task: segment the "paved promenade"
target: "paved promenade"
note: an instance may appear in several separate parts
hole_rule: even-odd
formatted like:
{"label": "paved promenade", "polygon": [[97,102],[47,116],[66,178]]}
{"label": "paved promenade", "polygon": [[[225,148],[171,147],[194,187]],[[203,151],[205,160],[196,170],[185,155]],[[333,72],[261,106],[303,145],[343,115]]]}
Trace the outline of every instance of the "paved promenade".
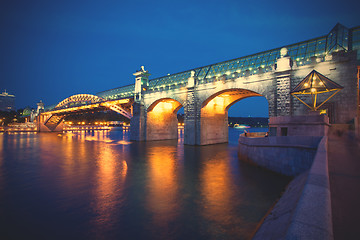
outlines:
{"label": "paved promenade", "polygon": [[329,149],[328,156],[331,197],[334,239],[360,239],[360,142],[353,137],[346,134],[342,136],[333,136],[329,137],[328,145]]}

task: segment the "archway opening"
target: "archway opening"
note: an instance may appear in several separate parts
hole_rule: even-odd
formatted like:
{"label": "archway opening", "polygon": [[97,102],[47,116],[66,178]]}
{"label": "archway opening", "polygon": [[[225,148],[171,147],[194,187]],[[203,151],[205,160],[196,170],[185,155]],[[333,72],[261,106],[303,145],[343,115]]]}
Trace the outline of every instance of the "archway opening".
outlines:
{"label": "archway opening", "polygon": [[228,142],[228,138],[229,134],[228,129],[228,111],[231,106],[243,99],[250,98],[248,97],[262,96],[262,95],[253,91],[248,90],[244,89],[227,89],[219,92],[211,96],[203,102],[201,110],[201,133],[200,144],[203,145],[211,144]]}
{"label": "archway opening", "polygon": [[178,137],[178,118],[177,113],[182,107],[181,103],[173,99],[167,98],[163,98],[165,99],[160,99],[156,101],[148,107],[147,111],[146,136],[147,140],[156,140],[177,139]]}
{"label": "archway opening", "polygon": [[269,106],[268,102],[266,98],[262,96],[258,96],[254,97],[249,97],[238,101],[229,107],[228,112],[229,133],[228,134],[229,142],[237,143],[238,139],[238,136],[246,131],[251,134],[248,135],[263,133],[268,132],[268,126]]}

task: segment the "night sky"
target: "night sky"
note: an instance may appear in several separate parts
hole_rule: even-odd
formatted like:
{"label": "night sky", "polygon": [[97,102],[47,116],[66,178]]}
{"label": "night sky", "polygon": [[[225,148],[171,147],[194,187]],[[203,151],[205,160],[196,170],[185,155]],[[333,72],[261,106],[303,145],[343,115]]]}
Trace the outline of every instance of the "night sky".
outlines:
{"label": "night sky", "polygon": [[[133,73],[142,65],[152,74],[151,78],[163,76],[169,73],[174,73],[271,49],[325,35],[339,22],[348,27],[360,26],[360,1],[235,1],[226,0],[216,1],[190,1],[186,0],[178,1],[109,1],[43,0],[9,0],[0,2],[0,91],[6,90],[10,93],[16,95],[16,108],[34,107],[40,99],[47,105],[55,104],[72,95],[82,93],[93,93],[134,83]],[[229,116],[267,116],[267,102],[262,98],[251,98],[247,101],[242,100],[231,108]]]}

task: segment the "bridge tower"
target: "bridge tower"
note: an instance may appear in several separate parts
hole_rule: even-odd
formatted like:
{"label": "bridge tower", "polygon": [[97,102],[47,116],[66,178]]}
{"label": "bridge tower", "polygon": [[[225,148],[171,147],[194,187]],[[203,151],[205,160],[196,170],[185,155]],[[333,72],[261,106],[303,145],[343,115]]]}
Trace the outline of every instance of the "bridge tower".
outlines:
{"label": "bridge tower", "polygon": [[133,117],[131,120],[131,124],[130,139],[137,141],[142,141],[146,140],[146,109],[144,103],[143,94],[147,91],[150,73],[144,69],[144,66],[141,66],[141,69],[137,71],[133,74],[135,77],[135,88],[133,108]]}
{"label": "bridge tower", "polygon": [[275,116],[287,116],[292,115],[292,101],[290,93],[291,89],[291,79],[292,67],[293,63],[288,53],[288,49],[283,47],[280,51],[280,58],[277,59],[276,64],[275,70],[276,84],[276,102],[274,103],[276,107],[272,109],[276,111]]}

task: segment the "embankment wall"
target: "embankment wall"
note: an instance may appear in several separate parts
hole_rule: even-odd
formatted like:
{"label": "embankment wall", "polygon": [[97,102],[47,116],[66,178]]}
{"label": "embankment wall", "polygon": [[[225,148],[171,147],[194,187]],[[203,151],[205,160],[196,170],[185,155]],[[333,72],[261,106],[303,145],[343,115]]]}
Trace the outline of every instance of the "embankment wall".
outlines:
{"label": "embankment wall", "polygon": [[255,235],[253,239],[333,239],[333,232],[331,206],[330,190],[328,168],[327,145],[327,137],[323,137],[318,146],[314,160],[309,171],[306,171],[296,177],[288,186],[285,192],[261,225]]}
{"label": "embankment wall", "polygon": [[265,168],[289,176],[295,176],[307,170],[309,170],[314,159],[317,147],[322,137],[304,136],[287,136],[271,137],[255,138],[240,136],[239,139],[238,153],[239,159]]}

